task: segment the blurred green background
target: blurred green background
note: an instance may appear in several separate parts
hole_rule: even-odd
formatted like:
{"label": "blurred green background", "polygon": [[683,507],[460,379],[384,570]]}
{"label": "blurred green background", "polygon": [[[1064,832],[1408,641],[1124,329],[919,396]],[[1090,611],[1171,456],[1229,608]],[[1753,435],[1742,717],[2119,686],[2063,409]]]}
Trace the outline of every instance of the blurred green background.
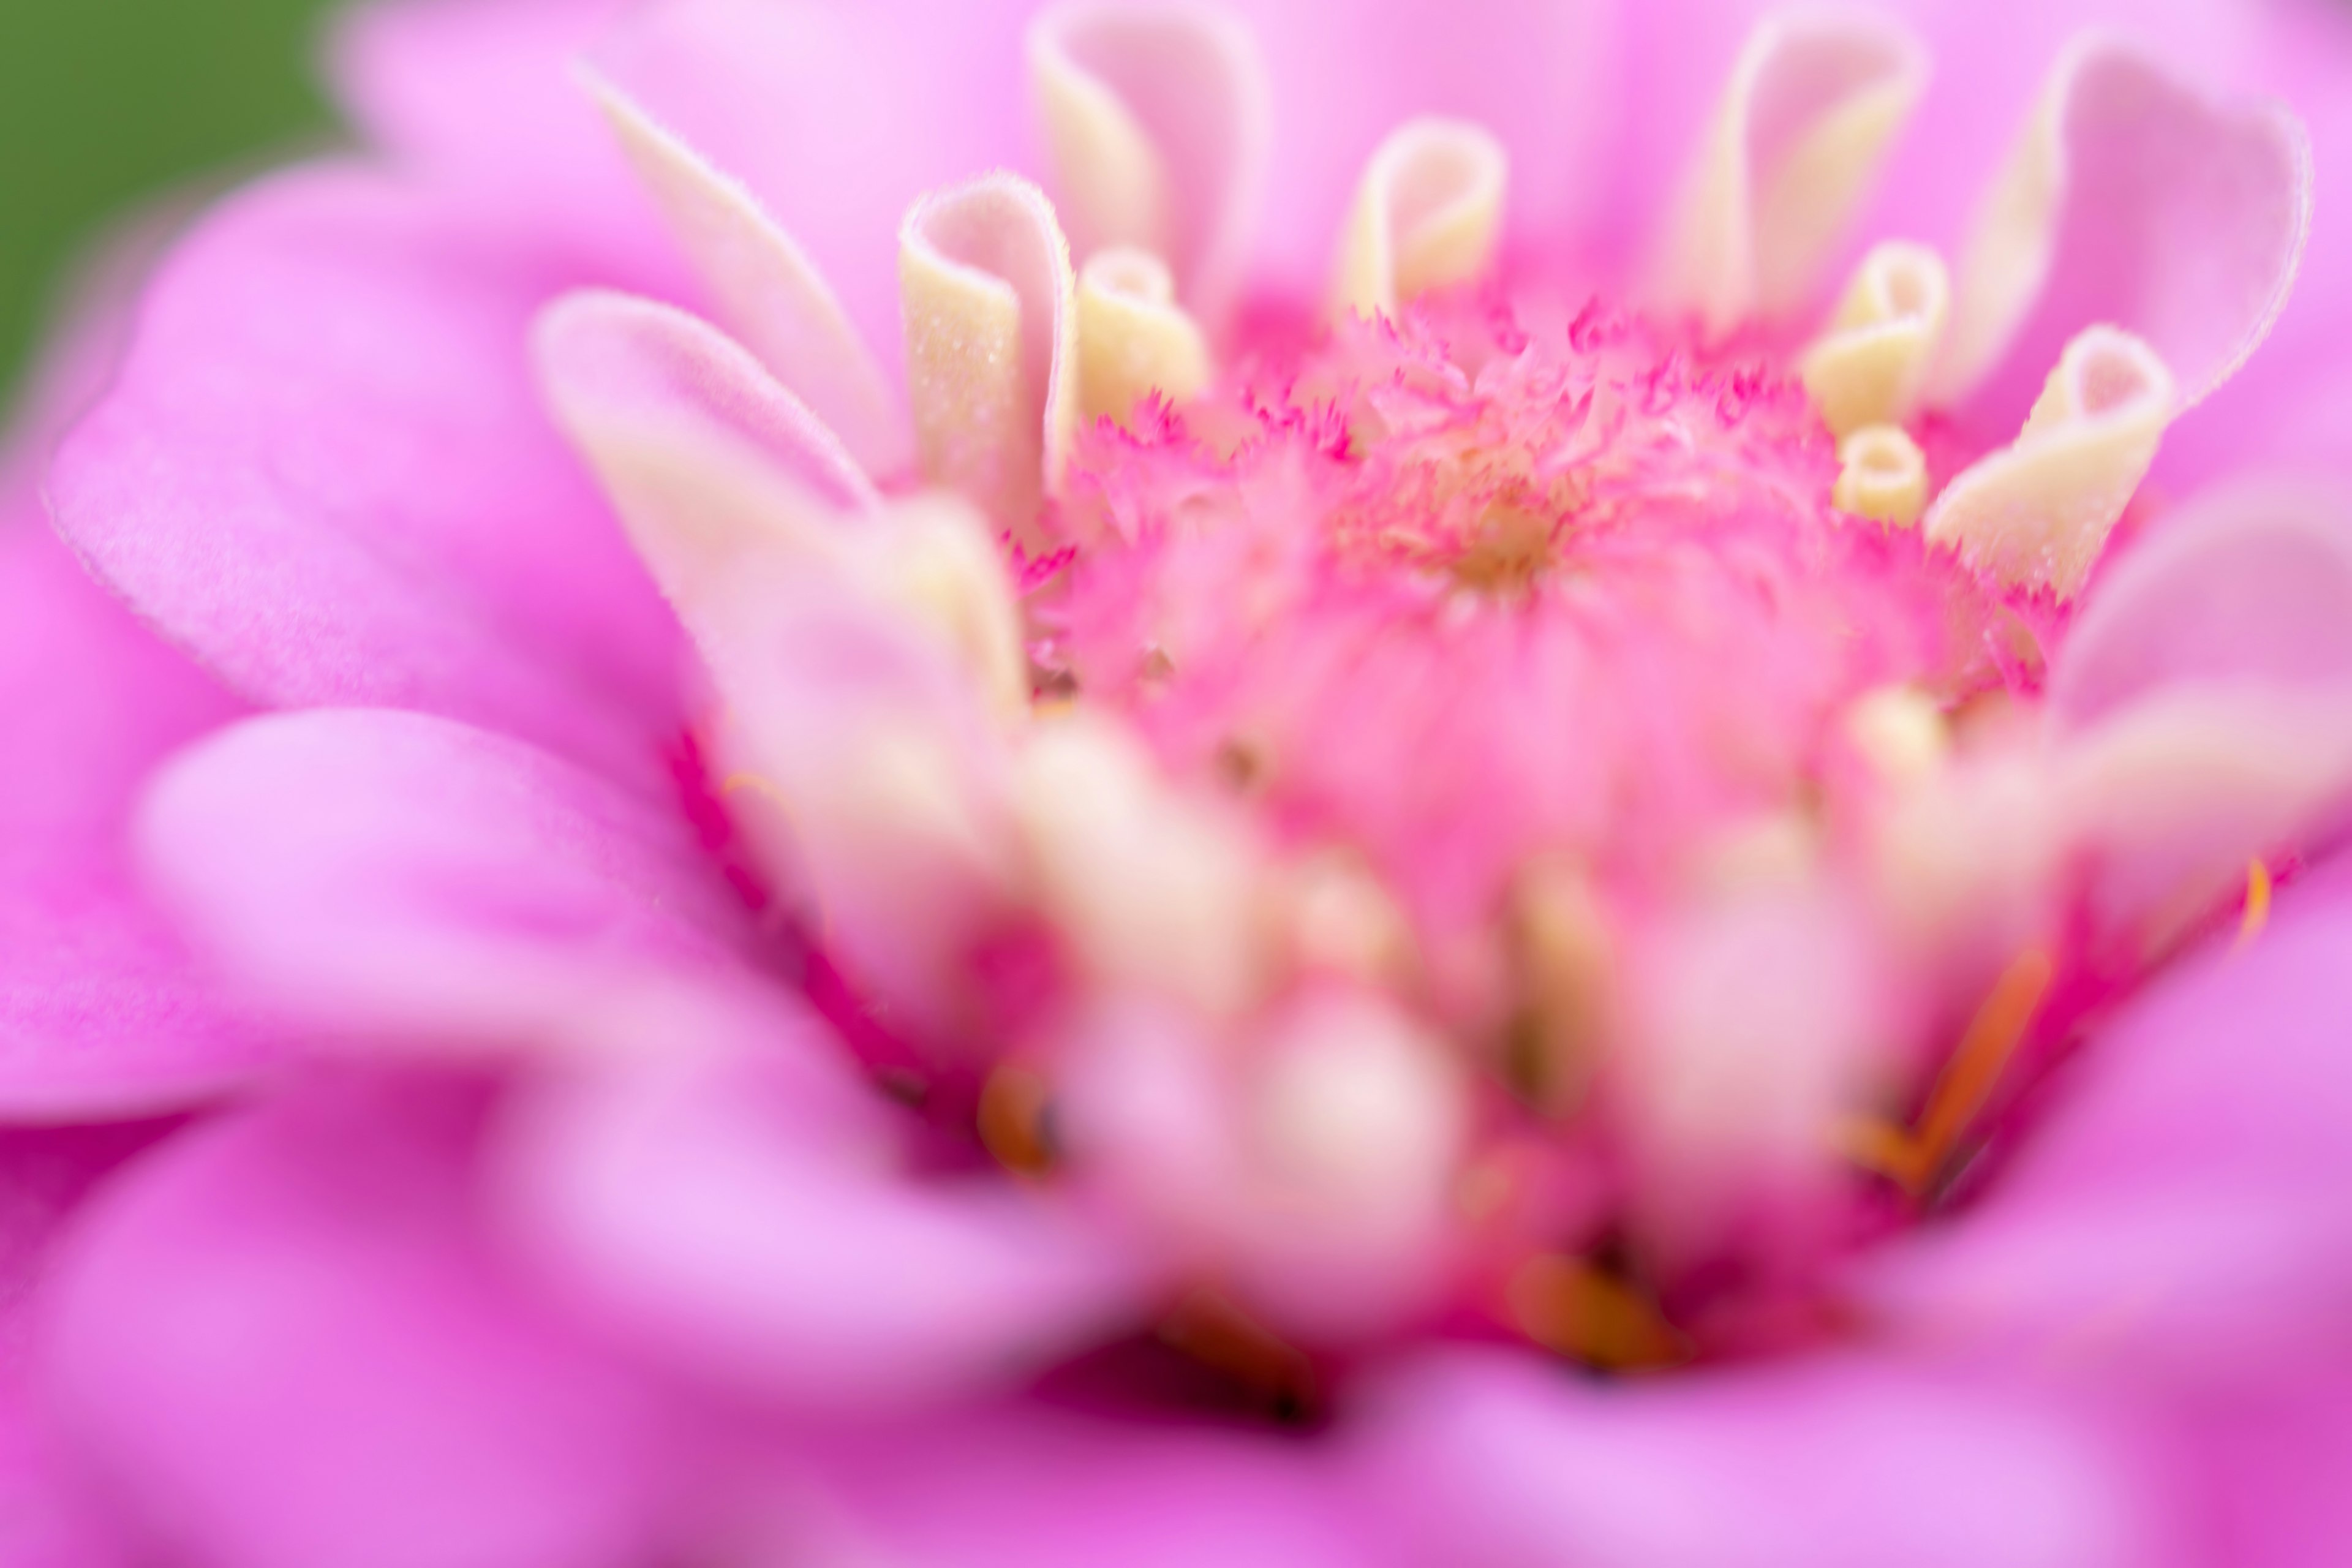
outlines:
{"label": "blurred green background", "polygon": [[314,58],[325,0],[0,0],[0,386],[12,386],[75,261],[106,222],[199,177],[236,174],[259,158],[314,142],[331,132],[331,119],[317,83]]}

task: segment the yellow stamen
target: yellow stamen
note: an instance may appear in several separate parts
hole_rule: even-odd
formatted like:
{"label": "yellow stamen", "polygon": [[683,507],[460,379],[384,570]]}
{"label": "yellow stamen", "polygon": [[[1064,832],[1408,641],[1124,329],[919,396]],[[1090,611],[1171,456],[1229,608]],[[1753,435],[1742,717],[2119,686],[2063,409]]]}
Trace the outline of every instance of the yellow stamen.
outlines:
{"label": "yellow stamen", "polygon": [[2233,950],[2242,950],[2255,940],[2264,929],[2269,919],[2273,886],[2273,878],[2265,864],[2258,858],[2250,861],[2242,916]]}
{"label": "yellow stamen", "polygon": [[1662,1317],[1655,1306],[1626,1282],[1581,1259],[1543,1253],[1523,1263],[1510,1279],[1507,1298],[1515,1322],[1528,1338],[1559,1354],[1600,1369],[1616,1372],[1654,1370],[1686,1363],[1694,1353],[1690,1342]]}
{"label": "yellow stamen", "polygon": [[1896,1181],[1916,1196],[1927,1193],[1940,1173],[1969,1121],[1984,1104],[2023,1037],[2050,985],[2054,969],[2047,953],[2032,949],[2011,963],[1979,1008],[1936,1085],[1914,1129],[1907,1131],[1871,1119],[1860,1119],[1838,1129],[1837,1140],[1842,1152],[1854,1163]]}

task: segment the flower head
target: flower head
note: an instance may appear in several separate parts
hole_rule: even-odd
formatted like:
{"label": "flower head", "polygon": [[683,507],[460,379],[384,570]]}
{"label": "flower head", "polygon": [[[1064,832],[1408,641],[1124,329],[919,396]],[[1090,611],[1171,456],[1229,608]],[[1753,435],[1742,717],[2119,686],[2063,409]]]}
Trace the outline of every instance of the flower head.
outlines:
{"label": "flower head", "polygon": [[[166,1138],[68,1230],[37,1353],[41,1441],[102,1500],[58,1519],[200,1563],[768,1560],[885,1549],[921,1562],[1273,1549],[1286,1560],[2161,1562],[2168,1477],[2200,1542],[2263,1505],[2223,1446],[2344,1426],[2323,1323],[2352,1234],[2320,1187],[2345,1109],[2309,1038],[2342,1008],[2331,843],[2352,792],[2352,532],[2322,490],[2203,489],[2240,367],[2281,319],[2310,226],[2311,140],[2285,110],[2194,86],[2176,54],[2101,32],[2064,44],[2013,140],[1950,128],[1897,153],[1948,26],[1880,10],[1495,5],[1436,26],[1299,5],[885,10],[673,0],[611,19],[601,5],[485,0],[362,12],[345,55],[355,104],[409,167],[299,172],[232,203],[161,267],[116,384],[66,440],[48,479],[59,528],[108,584],[268,717],[173,706],[130,771],[203,731],[106,826],[110,919],[186,934],[163,972],[204,1009],[138,1109],[201,1107],[225,1079],[254,1101]],[[1973,155],[1994,171],[1972,217],[1946,176]],[[2276,37],[2197,10],[2195,46]],[[2239,1013],[2265,1028],[2241,1076],[2222,1062]],[[1984,1499],[1966,1530],[1922,1498]],[[156,1314],[215,1302],[204,1333]]]}

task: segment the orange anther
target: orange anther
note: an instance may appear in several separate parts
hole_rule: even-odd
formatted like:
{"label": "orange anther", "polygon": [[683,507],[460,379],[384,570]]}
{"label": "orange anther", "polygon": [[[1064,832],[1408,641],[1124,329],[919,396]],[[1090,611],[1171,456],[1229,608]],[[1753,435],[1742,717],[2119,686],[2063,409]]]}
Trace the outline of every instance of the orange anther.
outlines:
{"label": "orange anther", "polygon": [[1027,1068],[1008,1065],[999,1067],[984,1084],[978,1105],[977,1124],[982,1141],[997,1162],[1017,1175],[1039,1178],[1050,1173],[1055,1162],[1047,1119],[1052,1093],[1044,1077]]}
{"label": "orange anther", "polygon": [[1836,1137],[1842,1152],[1856,1163],[1888,1176],[1917,1196],[1933,1185],[1969,1122],[1985,1102],[2022,1039],[2051,984],[2054,967],[2047,954],[2032,949],[2010,964],[1980,1006],[1934,1088],[1912,1131],[1865,1119],[1840,1127]]}
{"label": "orange anther", "polygon": [[1655,1306],[1626,1282],[1580,1259],[1543,1253],[1521,1265],[1509,1281],[1507,1299],[1514,1321],[1528,1337],[1555,1352],[1600,1369],[1620,1372],[1653,1370],[1686,1363],[1693,1353],[1690,1342],[1662,1317]]}
{"label": "orange anther", "polygon": [[1203,1289],[1190,1293],[1161,1323],[1157,1334],[1161,1342],[1203,1366],[1228,1378],[1277,1415],[1287,1417],[1306,1415],[1315,1406],[1316,1381],[1313,1365],[1305,1354],[1249,1316],[1215,1290]]}
{"label": "orange anther", "polygon": [[2241,951],[2252,942],[2266,926],[2270,912],[2273,885],[2273,878],[2265,864],[2258,858],[2250,862],[2242,919],[2234,947]]}

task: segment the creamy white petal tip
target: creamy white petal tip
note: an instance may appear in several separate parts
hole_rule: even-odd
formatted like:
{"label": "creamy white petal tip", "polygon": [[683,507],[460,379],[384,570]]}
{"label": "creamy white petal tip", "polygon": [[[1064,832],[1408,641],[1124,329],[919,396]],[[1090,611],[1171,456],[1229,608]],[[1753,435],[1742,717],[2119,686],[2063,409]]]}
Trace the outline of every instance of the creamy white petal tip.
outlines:
{"label": "creamy white petal tip", "polygon": [[1239,19],[1203,6],[1171,5],[1078,5],[1055,7],[1032,23],[1027,48],[1031,82],[1054,174],[1052,184],[1076,256],[1083,260],[1111,246],[1144,248],[1166,259],[1186,307],[1212,322],[1222,317],[1238,281],[1262,184],[1271,128],[1270,91],[1252,37]]}
{"label": "creamy white petal tip", "polygon": [[2145,342],[2113,327],[2093,327],[2072,341],[2015,442],[1958,474],[1931,507],[1924,525],[1930,541],[1956,545],[1965,560],[2009,583],[2048,587],[2063,600],[2077,594],[2150,466],[2177,401],[2174,377]]}
{"label": "creamy white petal tip", "polygon": [[867,473],[883,479],[905,471],[912,458],[907,424],[878,365],[827,283],[793,239],[766,214],[749,190],[711,165],[695,149],[659,123],[620,89],[583,68],[582,78],[709,289],[720,322],[833,430]]}
{"label": "creamy white petal tip", "polygon": [[999,173],[921,198],[901,226],[899,269],[912,403],[921,470],[929,480],[963,493],[1025,544],[1038,543],[1037,517],[1042,500],[1057,488],[1068,457],[1076,417],[1076,285],[1068,249],[1052,206],[1034,184]]}
{"label": "creamy white petal tip", "polygon": [[1267,1060],[1249,1113],[1254,1142],[1281,1194],[1331,1216],[1334,1224],[1374,1237],[1411,1237],[1442,1215],[1451,1176],[1460,1158],[1468,1111],[1458,1077],[1449,1068],[1444,1047],[1394,1007],[1370,995],[1339,991],[1314,997],[1295,1009],[1265,1047]]}
{"label": "creamy white petal tip", "polygon": [[1801,378],[1832,431],[1842,437],[1868,426],[1904,423],[1915,411],[1948,314],[1950,300],[1949,277],[1940,257],[1926,247],[1890,241],[1873,249],[1861,265],[1826,332],[1806,353],[1801,364]]}
{"label": "creamy white petal tip", "polygon": [[1018,764],[1017,805],[1050,914],[1100,978],[1142,988],[1217,1015],[1235,1013],[1255,998],[1262,968],[1253,847],[1238,828],[1207,807],[1180,796],[1160,781],[1155,761],[1125,731],[1103,718],[1069,716],[1040,723],[1023,749]]}
{"label": "creamy white petal tip", "polygon": [[1890,19],[1859,13],[1800,11],[1773,15],[1759,25],[1743,49],[1691,173],[1661,262],[1666,304],[1698,313],[1714,331],[1727,330],[1751,316],[1780,316],[1804,304],[1927,83],[1927,52],[1906,30]]}
{"label": "creamy white petal tip", "polygon": [[1125,424],[1137,404],[1155,391],[1178,405],[1197,394],[1209,381],[1213,366],[1202,331],[1175,301],[1172,276],[1157,257],[1139,249],[1118,247],[1098,252],[1083,268],[1078,280],[1077,309],[1082,416],[1090,422],[1106,416]]}
{"label": "creamy white petal tip", "polygon": [[870,591],[934,633],[962,670],[968,670],[994,716],[1004,724],[1018,722],[1028,710],[1032,687],[1019,605],[988,521],[961,498],[946,492],[929,492],[890,505],[875,527],[860,537],[860,575]]}
{"label": "creamy white petal tip", "polygon": [[1893,526],[1906,527],[1918,521],[1927,502],[1928,478],[1924,454],[1909,436],[1892,425],[1872,425],[1852,432],[1839,445],[1841,473],[1833,490],[1832,502],[1844,512]]}
{"label": "creamy white petal tip", "polygon": [[1937,704],[1923,691],[1907,686],[1880,687],[1856,700],[1846,710],[1842,726],[1846,739],[1880,783],[1897,789],[1912,789],[1927,784],[1943,767],[1950,751],[1949,726]]}
{"label": "creamy white petal tip", "polygon": [[1500,142],[1485,130],[1467,122],[1423,117],[1391,133],[1373,153],[1361,178],[1342,241],[1333,302],[1335,313],[1389,314],[1424,291],[1475,280],[1492,266],[1501,233],[1507,181],[1507,157]]}
{"label": "creamy white petal tip", "polygon": [[756,560],[836,561],[871,526],[880,498],[831,432],[736,342],[705,322],[667,305],[601,290],[568,295],[547,309],[535,325],[532,350],[541,385],[560,426],[594,470],[646,565],[707,650],[710,597]]}

